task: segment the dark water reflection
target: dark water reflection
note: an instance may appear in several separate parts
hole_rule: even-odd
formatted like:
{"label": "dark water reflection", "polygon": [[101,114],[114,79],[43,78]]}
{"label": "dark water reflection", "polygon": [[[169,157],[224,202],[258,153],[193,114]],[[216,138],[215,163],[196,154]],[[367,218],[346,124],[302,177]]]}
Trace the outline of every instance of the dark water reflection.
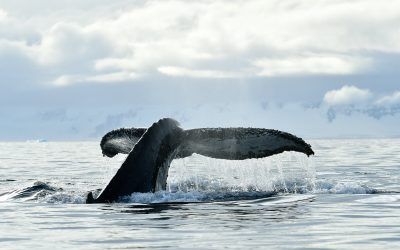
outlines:
{"label": "dark water reflection", "polygon": [[[126,219],[137,220],[143,219],[148,221],[155,221],[159,223],[156,227],[173,228],[180,224],[188,224],[202,220],[206,224],[211,221],[225,227],[239,229],[244,227],[248,227],[249,223],[258,223],[262,222],[263,225],[298,219],[309,212],[309,204],[314,201],[315,197],[310,195],[285,195],[252,200],[227,201],[213,202],[196,202],[192,203],[188,202],[156,203],[152,204],[127,204],[123,205],[119,204],[103,206],[99,208],[105,211],[114,213],[130,214],[131,218]],[[152,223],[147,223],[148,226]]]}
{"label": "dark water reflection", "polygon": [[166,213],[170,211],[180,210],[184,211],[185,210],[189,210],[189,208],[185,208],[184,205],[188,204],[187,202],[184,202],[180,203],[165,203],[145,204],[128,205],[125,209],[119,211],[123,213],[138,214],[157,214]]}

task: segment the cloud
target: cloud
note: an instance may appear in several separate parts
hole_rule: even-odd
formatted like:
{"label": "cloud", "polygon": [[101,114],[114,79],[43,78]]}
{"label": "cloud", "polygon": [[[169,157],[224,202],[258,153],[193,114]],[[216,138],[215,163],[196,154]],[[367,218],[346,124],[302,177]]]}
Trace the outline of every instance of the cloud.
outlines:
{"label": "cloud", "polygon": [[73,84],[84,83],[114,83],[125,82],[130,80],[134,80],[138,77],[133,73],[125,72],[112,72],[114,73],[101,74],[89,76],[85,75],[63,75],[57,78],[53,81],[54,84],[58,86],[64,86]]}
{"label": "cloud", "polygon": [[133,60],[132,59],[124,58],[101,58],[103,59],[96,60],[94,66],[95,70],[99,71],[118,70],[131,70],[135,68],[135,65]]}
{"label": "cloud", "polygon": [[396,104],[400,105],[400,91],[396,91],[390,95],[379,98],[376,102],[377,105],[396,105]]}
{"label": "cloud", "polygon": [[0,9],[0,22],[4,21],[7,17],[7,12],[2,9]]}
{"label": "cloud", "polygon": [[325,95],[323,101],[327,106],[326,116],[330,122],[334,121],[339,114],[349,116],[356,114],[362,114],[377,119],[387,116],[393,116],[400,113],[400,91],[395,91],[388,95],[379,98],[373,97],[378,95],[373,93],[367,89],[362,89],[352,86],[345,85],[341,89],[328,91]]}
{"label": "cloud", "polygon": [[31,46],[37,60],[40,64],[70,67],[74,64],[81,67],[83,63],[88,63],[91,67],[93,60],[112,54],[113,52],[112,44],[109,38],[99,32],[92,31],[90,28],[79,26],[81,25],[60,22],[52,26],[48,31],[44,32],[41,41],[38,45]]}
{"label": "cloud", "polygon": [[337,90],[332,90],[327,92],[324,96],[323,100],[326,104],[331,106],[340,105],[347,105],[364,103],[369,100],[372,96],[372,94],[370,90],[366,89],[361,89],[354,86],[350,86],[346,85],[341,88]]}
{"label": "cloud", "polygon": [[[52,3],[42,0],[36,6],[7,3],[0,11],[0,34],[7,43],[19,43],[21,48],[12,47],[25,54],[26,60],[35,62],[40,81],[63,85],[85,83],[85,79],[99,76],[101,79],[92,82],[115,82],[122,78],[131,80],[153,76],[160,73],[166,77],[218,78],[269,77],[293,75],[342,75],[363,74],[377,68],[381,54],[400,53],[400,39],[398,35],[398,17],[400,13],[400,3],[395,0],[388,0],[383,4],[372,0],[340,1],[330,2],[319,0],[311,2],[290,0],[283,2],[278,0],[266,1],[259,0],[249,1],[201,1],[197,2],[180,0],[136,2],[116,1],[112,3],[105,2],[100,7],[91,2],[81,3],[77,1],[71,6],[61,3]],[[129,75],[133,73],[135,77],[115,77],[109,74]],[[12,26],[25,28],[8,29]],[[62,80],[68,75],[69,81]],[[0,56],[0,61],[8,60]]]}
{"label": "cloud", "polygon": [[335,75],[350,74],[362,71],[369,67],[370,67],[370,59],[366,58],[353,58],[349,56],[331,55],[303,55],[305,56],[300,56],[284,58],[269,58],[257,59],[253,64],[262,70],[257,74],[260,76],[270,76],[293,75],[305,75],[322,74]]}
{"label": "cloud", "polygon": [[181,67],[167,66],[163,66],[158,68],[159,72],[165,75],[171,76],[186,77],[207,78],[231,78],[238,77],[240,74],[233,72],[229,72],[210,70],[194,70]]}

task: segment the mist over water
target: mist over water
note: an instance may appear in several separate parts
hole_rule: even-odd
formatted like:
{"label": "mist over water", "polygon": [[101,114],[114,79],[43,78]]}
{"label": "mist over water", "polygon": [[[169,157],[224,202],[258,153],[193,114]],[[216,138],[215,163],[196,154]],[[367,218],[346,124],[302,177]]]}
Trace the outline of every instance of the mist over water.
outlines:
{"label": "mist over water", "polygon": [[99,190],[108,182],[125,158],[123,154],[111,159],[103,157],[97,142],[52,142],[0,143],[0,209],[2,213],[0,232],[0,243],[7,248],[38,248],[48,246],[57,240],[59,248],[129,248],[133,247],[174,248],[217,248],[225,246],[233,248],[264,248],[269,245],[278,248],[320,248],[329,247],[346,249],[364,246],[383,249],[392,248],[399,245],[400,201],[400,139],[384,139],[378,140],[310,140],[316,155],[309,158],[297,153],[285,153],[266,158],[238,161],[217,160],[197,155],[173,161],[168,179],[167,190],[152,194],[135,193],[114,204],[84,204],[87,192]]}

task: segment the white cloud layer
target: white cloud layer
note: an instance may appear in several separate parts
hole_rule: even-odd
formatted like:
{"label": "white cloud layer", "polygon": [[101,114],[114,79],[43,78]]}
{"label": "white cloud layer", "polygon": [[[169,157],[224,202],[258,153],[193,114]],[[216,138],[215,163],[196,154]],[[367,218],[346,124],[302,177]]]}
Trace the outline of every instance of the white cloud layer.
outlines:
{"label": "white cloud layer", "polygon": [[[398,27],[400,12],[400,1],[388,0],[383,3],[374,0],[334,1],[257,0],[249,1],[235,0],[201,1],[197,2],[178,0],[136,2],[122,1],[102,2],[101,8],[92,1],[84,2],[74,1],[74,7],[68,6],[61,1],[57,3],[45,0],[24,6],[7,2],[0,11],[0,50],[14,50],[14,54],[22,55],[28,63],[34,63],[33,69],[42,81],[62,85],[77,83],[123,81],[160,74],[169,77],[219,78],[284,76],[289,75],[339,75],[368,73],[379,60],[375,57],[380,53],[400,53],[400,31]],[[0,61],[11,60],[0,52]]]}
{"label": "white cloud layer", "polygon": [[369,100],[372,96],[372,94],[370,90],[366,89],[361,89],[354,86],[350,86],[346,85],[341,88],[337,90],[333,90],[329,91],[324,95],[324,100],[323,98],[324,103],[325,103],[332,106],[339,105],[347,105],[364,103]]}

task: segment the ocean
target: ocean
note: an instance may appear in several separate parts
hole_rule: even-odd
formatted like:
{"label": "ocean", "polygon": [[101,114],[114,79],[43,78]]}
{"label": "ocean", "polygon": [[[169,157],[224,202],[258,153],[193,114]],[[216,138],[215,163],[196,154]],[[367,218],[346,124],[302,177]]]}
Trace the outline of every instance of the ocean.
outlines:
{"label": "ocean", "polygon": [[312,145],[316,155],[308,157],[299,153],[287,152],[267,158],[238,161],[216,160],[197,155],[173,161],[168,179],[167,191],[153,193],[135,193],[114,204],[85,204],[86,194],[90,191],[102,189],[126,157],[122,154],[110,159],[102,156],[98,142],[0,142],[0,249],[128,249],[132,248],[173,249],[219,249],[223,248],[248,249],[400,249],[400,139],[321,139],[307,141]]}

